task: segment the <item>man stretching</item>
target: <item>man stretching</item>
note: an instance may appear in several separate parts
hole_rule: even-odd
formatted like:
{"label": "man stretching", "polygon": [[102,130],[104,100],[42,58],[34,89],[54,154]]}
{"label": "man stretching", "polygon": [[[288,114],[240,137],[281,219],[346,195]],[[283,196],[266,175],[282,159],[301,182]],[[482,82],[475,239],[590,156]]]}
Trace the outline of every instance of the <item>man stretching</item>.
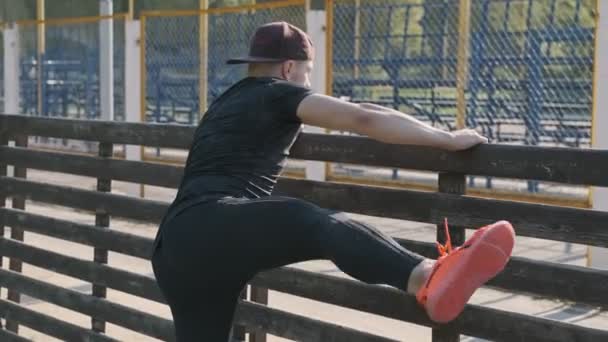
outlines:
{"label": "man stretching", "polygon": [[249,63],[248,76],[234,84],[211,104],[196,130],[178,192],[158,230],[152,261],[155,276],[172,313],[177,341],[228,341],[235,310],[241,290],[258,272],[294,263],[318,259],[331,260],[342,271],[363,282],[388,285],[414,295],[434,322],[448,322],[458,316],[475,290],[502,270],[510,257],[514,242],[514,230],[508,222],[502,221],[477,230],[463,246],[453,250],[449,244],[441,246],[442,256],[435,262],[405,249],[375,228],[348,217],[343,213],[331,211],[299,199],[272,195],[272,191],[303,124],[356,133],[385,143],[429,146],[453,151],[466,149],[488,141],[473,130],[445,131],[432,127],[398,111],[373,104],[354,104],[310,91],[310,77],[313,66],[313,48],[311,40],[301,29],[284,22],[274,22],[260,26],[252,37],[248,57],[230,59],[227,63]]}

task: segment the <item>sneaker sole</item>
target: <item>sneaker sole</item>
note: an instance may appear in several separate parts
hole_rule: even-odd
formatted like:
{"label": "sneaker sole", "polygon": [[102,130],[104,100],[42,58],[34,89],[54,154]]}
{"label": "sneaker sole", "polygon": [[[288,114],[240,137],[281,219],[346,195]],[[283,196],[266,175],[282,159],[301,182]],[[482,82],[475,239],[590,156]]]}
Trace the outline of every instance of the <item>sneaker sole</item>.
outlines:
{"label": "sneaker sole", "polygon": [[510,257],[514,243],[515,233],[510,223],[505,221],[499,221],[483,232],[479,238],[469,247],[469,251],[462,257],[463,261],[441,281],[441,285],[428,297],[425,307],[430,319],[439,323],[446,323],[456,318],[463,310],[470,298],[476,290],[503,270]]}

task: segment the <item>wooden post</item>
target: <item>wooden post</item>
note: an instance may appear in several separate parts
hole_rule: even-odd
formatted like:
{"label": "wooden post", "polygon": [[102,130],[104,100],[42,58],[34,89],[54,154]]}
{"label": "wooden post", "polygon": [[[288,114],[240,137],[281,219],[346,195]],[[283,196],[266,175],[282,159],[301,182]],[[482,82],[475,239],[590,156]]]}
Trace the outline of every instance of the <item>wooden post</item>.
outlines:
{"label": "wooden post", "polygon": [[[24,241],[24,231],[18,227],[12,225],[11,230],[11,239],[20,241]],[[21,210],[25,209],[25,197],[21,196],[12,196],[12,207]],[[15,272],[22,272],[22,263],[20,259],[10,258],[9,265],[9,269]],[[27,147],[28,137],[24,135],[17,135],[15,141],[15,145],[18,147]],[[10,289],[8,292],[8,300],[18,303],[20,302],[20,293],[14,289]],[[26,179],[27,170],[26,168],[18,167],[14,167],[14,177]],[[6,326],[7,330],[18,333],[18,323],[14,321],[7,321]]]}
{"label": "wooden post", "polygon": [[[7,132],[0,129],[0,146],[8,146],[8,136]],[[0,240],[4,239],[5,228],[4,223],[4,218],[2,214],[0,214]],[[3,163],[1,158],[0,161],[0,177],[3,177],[7,175],[7,165]],[[2,188],[0,188],[0,208],[5,207],[6,203],[6,195],[2,192]],[[0,269],[3,268],[3,258],[4,257],[0,256]],[[0,320],[0,328],[2,328],[2,323]],[[1,287],[0,289],[0,298],[1,296]]]}
{"label": "wooden post", "polygon": [[[466,177],[464,174],[450,173],[439,173],[439,192],[460,195],[464,194],[466,189]],[[448,326],[437,328],[432,330],[432,342],[455,342],[460,341],[460,335],[458,331],[456,331]],[[463,244],[465,240],[465,229],[461,227],[450,227],[449,229],[452,245],[455,247]],[[437,225],[437,241],[444,244],[446,239],[443,221]]]}
{"label": "wooden post", "polygon": [[[109,228],[110,222],[110,215],[103,210],[96,210],[96,226],[104,228]],[[113,143],[101,142],[99,145],[99,151],[98,153],[99,157],[107,158],[111,158],[113,154]],[[94,250],[94,262],[103,264],[107,264],[108,260],[108,250],[95,247]],[[111,179],[99,177],[97,181],[97,191],[104,192],[111,192]],[[93,317],[91,318],[92,330],[98,332],[105,333],[105,321]],[[92,293],[93,296],[101,298],[106,298],[107,291],[106,287],[97,284],[93,284]]]}
{"label": "wooden post", "polygon": [[[251,286],[250,291],[250,300],[257,303],[268,304],[268,289],[264,288]],[[251,332],[249,338],[249,342],[267,342],[267,337],[264,331],[257,331],[255,332]]]}
{"label": "wooden post", "polygon": [[[245,327],[240,325],[234,325],[232,328],[232,332],[231,341],[229,342],[236,342],[245,341],[246,339],[246,334]],[[246,300],[247,298],[247,290],[249,286],[246,285],[242,291],[240,295],[240,300]]]}

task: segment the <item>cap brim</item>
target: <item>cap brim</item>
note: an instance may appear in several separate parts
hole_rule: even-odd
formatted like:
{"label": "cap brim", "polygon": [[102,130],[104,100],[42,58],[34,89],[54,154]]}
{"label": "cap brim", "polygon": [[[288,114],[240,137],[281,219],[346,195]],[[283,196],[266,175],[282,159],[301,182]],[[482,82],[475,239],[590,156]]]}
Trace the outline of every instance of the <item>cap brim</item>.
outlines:
{"label": "cap brim", "polygon": [[232,58],[230,59],[225,63],[230,64],[236,64],[255,63],[264,63],[283,62],[284,60],[285,59],[269,58],[261,57],[245,56],[247,57],[242,57]]}

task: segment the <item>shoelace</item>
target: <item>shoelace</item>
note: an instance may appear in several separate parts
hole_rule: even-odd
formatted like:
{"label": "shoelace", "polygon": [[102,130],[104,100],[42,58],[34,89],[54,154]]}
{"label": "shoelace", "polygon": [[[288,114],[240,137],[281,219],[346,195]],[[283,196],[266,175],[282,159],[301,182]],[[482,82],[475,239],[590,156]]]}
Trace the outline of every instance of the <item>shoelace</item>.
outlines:
{"label": "shoelace", "polygon": [[447,218],[444,218],[444,227],[445,231],[446,243],[442,245],[441,243],[437,242],[436,243],[439,253],[440,257],[446,256],[451,253],[452,253],[453,248],[452,246],[451,239],[448,227],[448,223]]}
{"label": "shoelace", "polygon": [[439,260],[451,253],[452,253],[453,249],[451,241],[451,237],[449,231],[447,218],[444,218],[444,227],[445,231],[446,243],[442,245],[441,243],[437,242],[436,243],[440,256],[439,254],[438,262],[435,265],[424,286],[417,295],[417,301],[422,305],[426,304],[428,287],[435,273],[441,264]]}

